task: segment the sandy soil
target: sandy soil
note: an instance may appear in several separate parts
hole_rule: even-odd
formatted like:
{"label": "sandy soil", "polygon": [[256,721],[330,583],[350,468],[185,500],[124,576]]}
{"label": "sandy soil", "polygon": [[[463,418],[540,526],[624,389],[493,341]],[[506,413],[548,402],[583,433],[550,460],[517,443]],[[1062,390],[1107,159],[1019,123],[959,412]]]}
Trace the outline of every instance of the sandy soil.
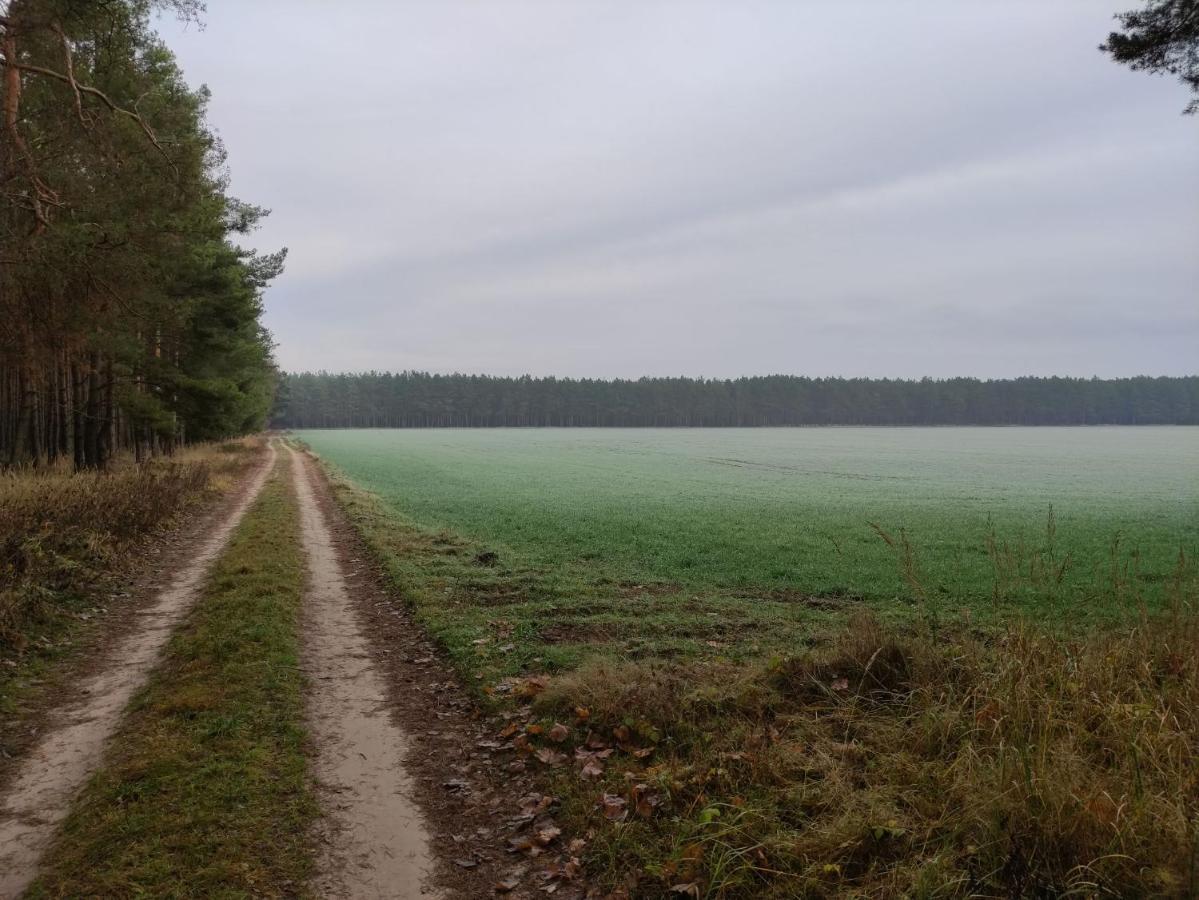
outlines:
{"label": "sandy soil", "polygon": [[[403,764],[432,839],[433,879],[442,897],[464,900],[501,896],[508,900],[530,900],[553,893],[555,900],[574,900],[598,895],[577,876],[564,878],[564,868],[573,854],[568,850],[571,836],[565,834],[533,858],[526,852],[513,852],[513,842],[523,847],[532,830],[551,824],[557,803],[545,795],[547,771],[517,755],[509,733],[512,723],[525,724],[530,714],[527,708],[496,714],[485,713],[460,681],[448,659],[413,618],[401,597],[386,587],[386,573],[340,507],[319,464],[310,460],[311,484],[331,534],[343,577],[386,691],[387,709],[400,732],[406,736]],[[541,809],[548,800],[549,808],[537,816],[527,814],[531,804]]]}
{"label": "sandy soil", "polygon": [[402,762],[410,741],[388,714],[386,688],[350,596],[329,523],[315,493],[313,463],[290,449],[301,515],[303,543],[308,563],[308,583],[305,596],[303,667],[309,680],[308,721],[315,748],[314,773],[321,794],[324,816],[319,827],[320,848],[314,890],[317,896],[359,898],[425,898],[440,895],[430,884],[433,868],[430,833],[413,796],[414,785]]}
{"label": "sandy soil", "polygon": [[217,522],[151,605],[137,613],[138,623],[105,650],[106,659],[93,661],[92,673],[78,682],[74,698],[48,716],[39,739],[16,767],[0,798],[0,898],[16,898],[35,877],[38,862],[77,793],[98,764],[127,704],[155,666],[170,635],[198,598],[208,571],[265,482],[277,456],[272,443],[266,461],[250,476],[249,483],[227,515]]}

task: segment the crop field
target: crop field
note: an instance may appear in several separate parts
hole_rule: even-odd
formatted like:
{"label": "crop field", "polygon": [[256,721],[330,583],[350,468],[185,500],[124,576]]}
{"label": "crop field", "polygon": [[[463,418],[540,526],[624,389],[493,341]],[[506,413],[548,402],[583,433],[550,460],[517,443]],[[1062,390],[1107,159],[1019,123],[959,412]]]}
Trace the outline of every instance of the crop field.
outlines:
{"label": "crop field", "polygon": [[415,524],[452,531],[486,545],[501,558],[629,583],[665,583],[689,590],[860,598],[897,610],[915,600],[949,609],[1068,610],[1083,620],[1161,605],[1182,551],[1190,559],[1199,547],[1199,428],[931,428],[925,429],[827,428],[718,430],[379,430],[303,431],[301,437],[354,481]]}
{"label": "crop field", "polygon": [[1199,428],[829,429],[772,430],[443,430],[299,432],[335,473],[335,491],[392,585],[479,696],[512,722],[497,735],[545,777],[565,828],[590,837],[583,863],[595,883],[641,896],[747,897],[1192,896],[1199,887],[1193,762],[1199,743],[1199,579],[1194,561],[1199,537]]}

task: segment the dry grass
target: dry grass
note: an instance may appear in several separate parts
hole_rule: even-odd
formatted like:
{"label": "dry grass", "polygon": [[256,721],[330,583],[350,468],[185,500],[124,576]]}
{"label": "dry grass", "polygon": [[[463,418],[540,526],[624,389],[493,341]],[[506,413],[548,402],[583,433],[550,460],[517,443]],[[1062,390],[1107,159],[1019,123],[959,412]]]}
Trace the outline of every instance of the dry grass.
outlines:
{"label": "dry grass", "polygon": [[[578,829],[593,829],[592,872],[605,880],[634,873],[636,896],[652,896],[692,884],[694,896],[811,897],[926,897],[1195,896],[1199,779],[1199,626],[1193,609],[1122,632],[1058,638],[1031,627],[1013,626],[994,638],[886,630],[870,615],[860,615],[823,648],[752,670],[635,665],[583,669],[553,681],[537,703],[552,717],[583,707],[593,733],[607,737],[626,727],[632,743],[656,748],[646,761],[618,753],[600,785],[565,777],[559,785]],[[659,802],[648,815],[613,824],[595,806],[596,795],[607,791],[627,797],[630,808],[649,790]]]}
{"label": "dry grass", "polygon": [[55,618],[85,605],[97,593],[104,578],[114,572],[145,537],[164,526],[207,490],[225,486],[253,454],[254,445],[249,441],[190,448],[173,459],[154,461],[144,465],[118,464],[111,473],[70,473],[32,470],[11,471],[0,475],[0,650],[23,650],[31,631],[51,626]]}

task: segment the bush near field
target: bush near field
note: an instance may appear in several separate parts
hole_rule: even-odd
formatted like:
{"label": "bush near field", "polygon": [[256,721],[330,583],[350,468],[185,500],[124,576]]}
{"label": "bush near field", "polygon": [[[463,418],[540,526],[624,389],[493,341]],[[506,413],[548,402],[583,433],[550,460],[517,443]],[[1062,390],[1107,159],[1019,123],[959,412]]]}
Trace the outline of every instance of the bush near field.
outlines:
{"label": "bush near field", "polygon": [[119,570],[144,539],[169,523],[193,501],[245,464],[253,448],[246,442],[191,448],[174,459],[157,460],[141,465],[124,464],[107,473],[74,473],[20,469],[0,476],[0,652],[25,649],[32,632],[53,626],[57,621],[91,603],[103,589],[106,578]]}

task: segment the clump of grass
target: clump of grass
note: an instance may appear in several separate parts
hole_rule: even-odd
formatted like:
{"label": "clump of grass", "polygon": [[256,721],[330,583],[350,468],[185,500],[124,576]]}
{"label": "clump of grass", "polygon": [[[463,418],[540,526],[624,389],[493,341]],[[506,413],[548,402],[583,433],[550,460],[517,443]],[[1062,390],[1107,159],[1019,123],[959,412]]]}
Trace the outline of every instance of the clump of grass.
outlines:
{"label": "clump of grass", "polygon": [[[664,895],[683,874],[703,896],[1131,896],[1192,896],[1196,889],[1199,732],[1199,621],[1192,610],[1183,617],[1163,617],[1126,631],[1061,638],[1032,626],[1013,625],[991,638],[885,627],[868,614],[859,615],[821,648],[762,666],[729,671],[713,667],[587,666],[553,681],[537,701],[551,718],[583,706],[593,733],[609,736],[622,727],[653,738],[654,754],[645,762],[620,754],[601,784],[560,780],[576,829],[594,829],[593,875],[615,882],[627,871],[640,873],[638,896]],[[650,818],[608,824],[594,802],[599,791],[629,795],[632,784],[651,785],[663,799]]]}
{"label": "clump of grass", "polygon": [[196,610],[170,644],[164,664],[138,699],[114,741],[103,767],[87,786],[45,862],[42,876],[30,891],[30,897],[133,896],[292,896],[300,894],[311,863],[305,835],[317,808],[307,785],[300,674],[297,666],[299,617],[304,571],[298,533],[298,510],[284,478],[277,473],[235,534]]}

